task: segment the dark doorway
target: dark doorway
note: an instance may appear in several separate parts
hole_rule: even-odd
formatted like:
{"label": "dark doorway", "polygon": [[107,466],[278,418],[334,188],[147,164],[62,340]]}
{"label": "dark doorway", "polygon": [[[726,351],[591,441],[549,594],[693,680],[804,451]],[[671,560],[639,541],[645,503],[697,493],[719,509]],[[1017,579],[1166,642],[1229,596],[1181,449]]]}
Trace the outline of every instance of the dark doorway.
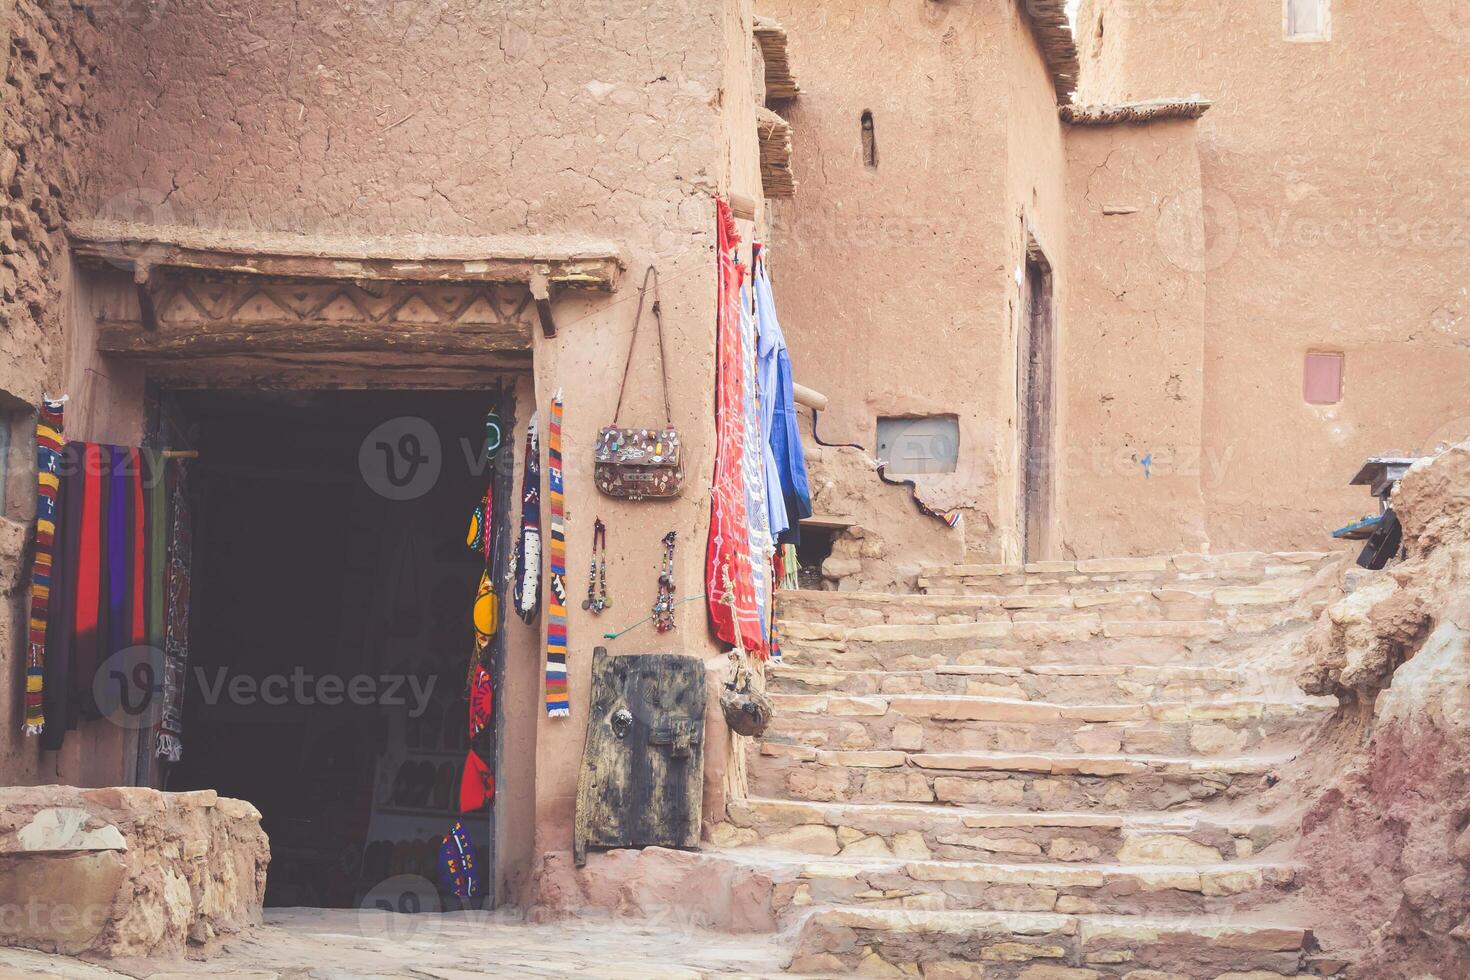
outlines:
{"label": "dark doorway", "polygon": [[[459,814],[459,782],[467,750],[465,680],[474,641],[471,609],[485,561],[466,546],[466,527],[493,474],[482,461],[487,411],[498,407],[510,429],[509,405],[498,392],[214,392],[179,392],[168,397],[200,455],[189,471],[195,506],[191,635],[184,710],[184,758],[161,775],[168,790],[210,789],[252,802],[260,811],[273,851],[265,898],[268,906],[356,907],[383,881],[416,874],[433,890],[441,840]],[[482,810],[463,819],[479,852],[481,884],[493,883],[493,817]],[[372,463],[379,453],[403,453],[390,479]],[[498,524],[503,524],[507,472],[497,479]],[[492,645],[492,674],[499,685],[500,654]],[[439,470],[432,479],[413,467],[433,465]],[[441,892],[442,907],[460,907]]]}
{"label": "dark doorway", "polygon": [[1028,246],[1024,282],[1024,307],[1018,344],[1018,395],[1019,489],[1018,514],[1022,532],[1022,562],[1042,560],[1050,556],[1055,459],[1054,435],[1055,427],[1054,375],[1055,335],[1052,270],[1048,260],[1032,240]]}

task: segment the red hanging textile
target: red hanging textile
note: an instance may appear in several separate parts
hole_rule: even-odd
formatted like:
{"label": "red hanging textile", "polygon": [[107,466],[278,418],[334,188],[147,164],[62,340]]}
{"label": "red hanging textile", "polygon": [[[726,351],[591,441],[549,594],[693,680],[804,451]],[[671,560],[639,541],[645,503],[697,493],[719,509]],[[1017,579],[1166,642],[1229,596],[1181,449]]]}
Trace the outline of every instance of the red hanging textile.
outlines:
{"label": "red hanging textile", "polygon": [[735,248],[739,241],[729,204],[717,198],[717,306],[716,447],[711,519],[707,550],[706,593],[710,618],[717,638],[763,659],[767,653],[753,586],[743,455],[744,443],[743,367],[739,299],[745,269],[736,261]]}

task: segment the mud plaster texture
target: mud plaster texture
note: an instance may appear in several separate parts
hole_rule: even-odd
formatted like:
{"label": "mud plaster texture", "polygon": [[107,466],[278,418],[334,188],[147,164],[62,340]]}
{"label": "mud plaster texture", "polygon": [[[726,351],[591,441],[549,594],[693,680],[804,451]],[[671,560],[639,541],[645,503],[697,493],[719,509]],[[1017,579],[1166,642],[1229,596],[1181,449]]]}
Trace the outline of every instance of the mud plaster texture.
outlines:
{"label": "mud plaster texture", "polygon": [[[1470,231],[1460,206],[1470,189],[1461,161],[1470,151],[1466,127],[1446,124],[1470,115],[1470,94],[1462,68],[1470,43],[1470,20],[1449,0],[1396,4],[1332,3],[1330,41],[1286,40],[1281,0],[1199,3],[1188,0],[1082,0],[1076,21],[1083,66],[1080,101],[1098,103],[1198,95],[1215,103],[1198,123],[1201,188],[1168,198],[1161,209],[1111,221],[1145,223],[1144,249],[1203,277],[1205,293],[1201,465],[1208,540],[1213,550],[1320,547],[1324,534],[1372,506],[1348,480],[1366,456],[1396,449],[1429,452],[1470,436],[1470,300],[1463,273],[1470,251]],[[1309,405],[1303,398],[1303,359],[1310,350],[1345,354],[1344,399],[1334,406]],[[1187,248],[1197,208],[1204,212],[1202,251]],[[1120,402],[1134,396],[1110,372],[1098,373]]]}
{"label": "mud plaster texture", "polygon": [[1330,949],[1362,948],[1353,976],[1388,980],[1461,977],[1470,951],[1470,721],[1470,443],[1462,443],[1442,455],[1416,465],[1398,486],[1393,503],[1403,522],[1408,561],[1369,577],[1329,607],[1298,650],[1303,690],[1340,696],[1345,727],[1364,731],[1367,738],[1342,741],[1316,759],[1322,770],[1341,772],[1312,803],[1303,822],[1304,838],[1298,857],[1304,868],[1304,900],[1327,912],[1318,921],[1336,924],[1325,934]]}
{"label": "mud plaster texture", "polygon": [[[1061,135],[1051,84],[1023,13],[1012,4],[794,3],[772,0],[759,8],[785,25],[802,95],[777,107],[793,128],[797,196],[773,202],[776,297],[799,379],[831,397],[821,423],[825,440],[874,448],[878,416],[954,415],[960,428],[958,471],[921,477],[921,491],[936,508],[963,510],[965,547],[998,560],[1018,550],[1013,531],[1015,507],[1015,346],[1021,294],[1013,272],[1024,257],[1026,221],[1031,224],[1057,271],[1057,296],[1065,295],[1065,209]],[[864,164],[859,121],[864,110],[873,114],[878,166]],[[875,59],[904,66],[902,86],[883,72],[852,70]],[[906,499],[907,489],[882,487],[888,495]],[[876,515],[858,514],[870,528]]]}
{"label": "mud plaster texture", "polygon": [[[525,897],[536,855],[570,849],[575,786],[586,725],[591,647],[604,642],[616,653],[679,652],[709,658],[712,671],[723,668],[697,602],[679,606],[677,631],[662,636],[644,627],[612,642],[601,635],[633,624],[653,602],[665,531],[680,534],[675,573],[680,596],[701,595],[712,437],[715,194],[760,198],[748,1],[690,0],[652,5],[616,0],[558,6],[466,0],[358,5],[141,0],[80,7],[53,5],[51,33],[86,52],[86,115],[53,124],[38,108],[14,127],[18,139],[70,141],[66,175],[31,181],[37,160],[17,165],[31,186],[57,188],[71,218],[102,218],[172,229],[200,229],[239,249],[284,235],[348,238],[370,254],[377,243],[473,236],[539,237],[566,248],[589,240],[617,242],[626,270],[612,295],[571,291],[555,297],[556,339],[535,338],[533,365],[518,381],[517,455],[526,417],[564,391],[569,569],[586,568],[594,516],[611,528],[610,583],[619,600],[617,621],[571,610],[571,720],[548,720],[540,703],[542,635],[513,621],[505,707],[510,757],[499,789],[513,829],[497,889],[509,901]],[[175,385],[285,388],[491,385],[505,371],[504,363],[449,367],[386,355],[350,365],[318,360],[198,360],[184,366],[122,361],[96,353],[97,316],[128,284],[121,269],[79,272],[70,295],[48,295],[44,314],[60,328],[47,340],[53,361],[20,372],[72,393],[67,429],[76,438],[134,444],[143,437],[144,385],[162,376]],[[612,422],[618,377],[630,342],[638,282],[649,263],[660,267],[674,421],[685,438],[689,478],[684,496],[671,504],[631,504],[599,497],[592,486],[591,447],[597,429]],[[11,782],[64,781],[93,786],[131,782],[134,743],[112,725],[79,731],[56,758],[36,759],[32,747],[16,745],[0,769]],[[653,340],[647,321],[635,362],[623,424],[663,421]],[[721,813],[727,780],[724,730],[716,723],[707,735],[707,807]],[[74,69],[56,71],[64,86],[46,108],[72,106]],[[746,259],[758,225],[741,221]],[[19,725],[3,724],[5,745]]]}
{"label": "mud plaster texture", "polygon": [[0,943],[71,955],[103,958],[200,956],[218,949],[220,942],[259,925],[270,849],[256,809],[246,802],[218,797],[213,791],[169,794],[135,787],[86,790],[62,786],[0,789],[0,900],[8,911],[0,928]]}
{"label": "mud plaster texture", "polygon": [[[4,142],[0,150],[0,352],[0,424],[10,429],[9,453],[0,468],[0,501],[0,677],[21,678],[35,498],[34,413],[43,393],[58,394],[65,351],[63,295],[70,276],[63,227],[81,179],[71,148],[97,125],[88,101],[95,87],[95,69],[84,51],[85,39],[69,29],[71,4],[9,0],[0,4],[0,32],[7,38],[0,60],[4,83],[0,121]],[[24,782],[36,779],[37,759],[21,750],[21,697],[0,697],[0,758],[20,760],[13,775]],[[0,765],[0,773],[11,775],[13,762]]]}

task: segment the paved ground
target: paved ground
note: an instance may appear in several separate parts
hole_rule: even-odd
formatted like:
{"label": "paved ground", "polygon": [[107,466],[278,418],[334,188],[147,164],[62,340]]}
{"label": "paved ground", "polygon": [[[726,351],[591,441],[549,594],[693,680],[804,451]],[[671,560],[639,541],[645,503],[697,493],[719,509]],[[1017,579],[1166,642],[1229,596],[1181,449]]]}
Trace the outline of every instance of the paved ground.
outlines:
{"label": "paved ground", "polygon": [[95,965],[26,950],[0,949],[0,980],[118,980],[123,977],[171,980],[199,977],[234,980],[351,980],[358,978],[413,978],[417,980],[465,980],[482,977],[526,978],[589,977],[616,979],[693,980],[709,977],[771,978],[781,975],[781,952],[771,936],[730,936],[691,929],[675,921],[617,920],[531,925],[510,917],[469,913],[410,916],[383,913],[322,910],[268,910],[265,927],[246,939],[232,941],[222,955],[207,962],[132,961]]}

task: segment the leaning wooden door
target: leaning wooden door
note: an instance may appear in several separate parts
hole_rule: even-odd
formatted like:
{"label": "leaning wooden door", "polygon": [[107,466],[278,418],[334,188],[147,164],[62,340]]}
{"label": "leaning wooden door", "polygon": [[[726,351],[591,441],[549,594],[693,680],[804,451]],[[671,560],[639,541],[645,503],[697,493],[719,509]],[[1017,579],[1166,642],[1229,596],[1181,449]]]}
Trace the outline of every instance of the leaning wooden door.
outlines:
{"label": "leaning wooden door", "polygon": [[1052,272],[1040,249],[1032,249],[1025,265],[1026,305],[1018,347],[1018,369],[1019,515],[1022,562],[1050,558],[1051,511],[1054,492],[1054,324],[1052,304]]}
{"label": "leaning wooden door", "polygon": [[594,652],[589,726],[579,782],[574,846],[576,863],[583,864],[587,847],[608,848],[658,845],[693,849],[699,845],[703,783],[703,743],[706,693],[704,664],[699,658],[672,654],[611,656],[600,646]]}

